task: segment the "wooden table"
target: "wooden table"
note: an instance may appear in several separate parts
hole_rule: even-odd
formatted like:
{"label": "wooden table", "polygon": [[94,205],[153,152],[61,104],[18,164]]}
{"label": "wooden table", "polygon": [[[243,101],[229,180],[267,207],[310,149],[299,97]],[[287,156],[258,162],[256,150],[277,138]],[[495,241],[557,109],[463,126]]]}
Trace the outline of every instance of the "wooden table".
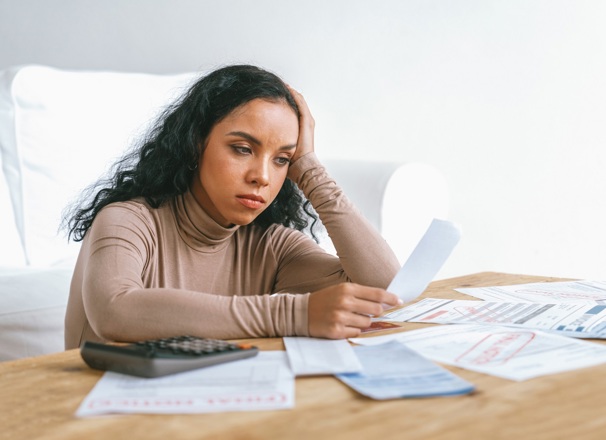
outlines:
{"label": "wooden table", "polygon": [[[23,440],[159,439],[172,440],[214,438],[221,439],[372,439],[377,440],[392,439],[602,439],[606,438],[606,364],[594,367],[517,382],[452,367],[446,367],[477,386],[475,394],[465,396],[375,401],[361,396],[331,376],[296,379],[295,408],[291,410],[189,415],[121,415],[79,419],[73,417],[76,409],[101,376],[101,372],[89,369],[82,361],[76,349],[61,353],[0,363],[0,439]],[[456,287],[486,286],[557,280],[553,278],[493,273],[481,273],[468,276],[433,282],[423,296],[427,297],[472,299],[454,291]],[[283,349],[282,339],[253,340],[261,349]],[[405,323],[404,329],[418,328],[423,324]]]}

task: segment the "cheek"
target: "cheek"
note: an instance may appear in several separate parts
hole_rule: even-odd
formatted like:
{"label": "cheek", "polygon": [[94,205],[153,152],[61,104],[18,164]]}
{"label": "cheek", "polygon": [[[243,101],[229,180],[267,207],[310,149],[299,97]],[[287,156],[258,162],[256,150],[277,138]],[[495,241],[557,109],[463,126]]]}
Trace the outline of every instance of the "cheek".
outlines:
{"label": "cheek", "polygon": [[284,170],[281,169],[277,172],[272,180],[271,189],[271,194],[273,200],[277,196],[284,183],[286,179],[287,173],[287,168],[286,166]]}
{"label": "cheek", "polygon": [[215,190],[224,188],[236,178],[236,171],[230,161],[226,161],[209,154],[200,161],[199,170],[200,179],[204,186],[212,186]]}

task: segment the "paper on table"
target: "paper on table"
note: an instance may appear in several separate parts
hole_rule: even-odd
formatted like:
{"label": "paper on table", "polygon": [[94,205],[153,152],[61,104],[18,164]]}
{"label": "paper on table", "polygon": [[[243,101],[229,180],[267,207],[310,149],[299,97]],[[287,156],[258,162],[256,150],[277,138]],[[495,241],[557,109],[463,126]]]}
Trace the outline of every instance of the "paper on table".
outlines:
{"label": "paper on table", "polygon": [[396,310],[376,319],[392,321],[402,321],[447,324],[469,324],[502,325],[529,328],[552,332],[565,336],[584,338],[593,338],[606,339],[606,305],[578,303],[561,303],[557,304],[518,302],[505,302],[466,300],[453,300],[430,298],[426,298],[407,307]]}
{"label": "paper on table", "polygon": [[393,341],[385,344],[374,346],[363,346],[353,347],[364,368],[364,373],[340,374],[336,377],[360,393],[371,398],[379,400],[409,397],[423,397],[467,394],[474,390],[474,385],[466,381],[447,370],[435,364],[397,341]]}
{"label": "paper on table", "polygon": [[387,288],[388,291],[396,294],[405,302],[411,301],[417,297],[424,291],[443,265],[460,239],[460,230],[452,223],[445,220],[434,219],[412,253]]}
{"label": "paper on table", "polygon": [[77,417],[82,417],[113,413],[212,413],[217,412],[285,409],[294,407],[294,377],[288,366],[285,351],[263,351],[254,357],[158,378],[146,379],[107,371],[81,404],[76,413]]}
{"label": "paper on table", "polygon": [[470,288],[459,288],[455,289],[459,292],[485,300],[502,301],[546,303],[568,303],[575,302],[577,303],[606,304],[606,281],[581,280],[577,281],[549,282],[521,284],[514,285]]}
{"label": "paper on table", "polygon": [[357,372],[361,371],[362,367],[350,344],[347,340],[328,340],[304,337],[284,337],[283,339],[289,360],[291,369],[296,376],[332,374],[342,373]]}
{"label": "paper on table", "polygon": [[393,340],[398,340],[424,356],[435,361],[512,380],[520,381],[544,375],[552,374],[606,363],[606,346],[577,339],[546,333],[540,331],[497,326],[455,324],[441,325],[389,335],[360,338],[350,338],[351,342],[362,345],[377,345]]}

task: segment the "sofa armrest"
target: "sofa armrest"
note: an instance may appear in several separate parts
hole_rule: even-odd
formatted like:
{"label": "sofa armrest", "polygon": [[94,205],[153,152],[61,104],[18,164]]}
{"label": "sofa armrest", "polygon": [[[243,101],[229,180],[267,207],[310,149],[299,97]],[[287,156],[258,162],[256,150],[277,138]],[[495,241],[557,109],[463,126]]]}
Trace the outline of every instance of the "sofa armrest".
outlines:
{"label": "sofa armrest", "polygon": [[[355,160],[324,160],[324,164],[330,174],[367,219],[374,225],[392,248],[402,264],[412,252],[429,225],[433,218],[447,218],[449,209],[449,194],[447,182],[440,170],[431,165],[424,163],[379,162]],[[329,251],[334,253],[334,248],[327,238],[321,244]]]}
{"label": "sofa armrest", "polygon": [[0,268],[0,361],[10,360],[62,351],[64,347],[64,320],[68,297],[72,270],[68,269]]}

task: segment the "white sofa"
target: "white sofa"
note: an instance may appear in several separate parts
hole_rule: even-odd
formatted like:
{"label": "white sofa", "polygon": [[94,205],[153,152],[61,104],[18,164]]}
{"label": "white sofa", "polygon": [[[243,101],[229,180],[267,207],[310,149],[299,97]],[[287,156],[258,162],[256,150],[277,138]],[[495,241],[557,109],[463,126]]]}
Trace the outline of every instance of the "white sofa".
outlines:
{"label": "white sofa", "polygon": [[[165,75],[92,71],[66,71],[44,66],[29,65],[14,67],[0,72],[0,145],[2,172],[0,179],[0,361],[55,352],[63,350],[63,320],[73,265],[79,248],[79,243],[68,243],[64,233],[58,230],[63,210],[89,184],[96,181],[146,127],[160,109],[181,93],[197,74]],[[317,140],[318,154],[341,186],[393,247],[402,262],[410,253],[432,218],[446,218],[448,209],[448,187],[440,171],[426,164],[339,160],[331,157]],[[321,243],[328,251],[333,252],[329,239]]]}

